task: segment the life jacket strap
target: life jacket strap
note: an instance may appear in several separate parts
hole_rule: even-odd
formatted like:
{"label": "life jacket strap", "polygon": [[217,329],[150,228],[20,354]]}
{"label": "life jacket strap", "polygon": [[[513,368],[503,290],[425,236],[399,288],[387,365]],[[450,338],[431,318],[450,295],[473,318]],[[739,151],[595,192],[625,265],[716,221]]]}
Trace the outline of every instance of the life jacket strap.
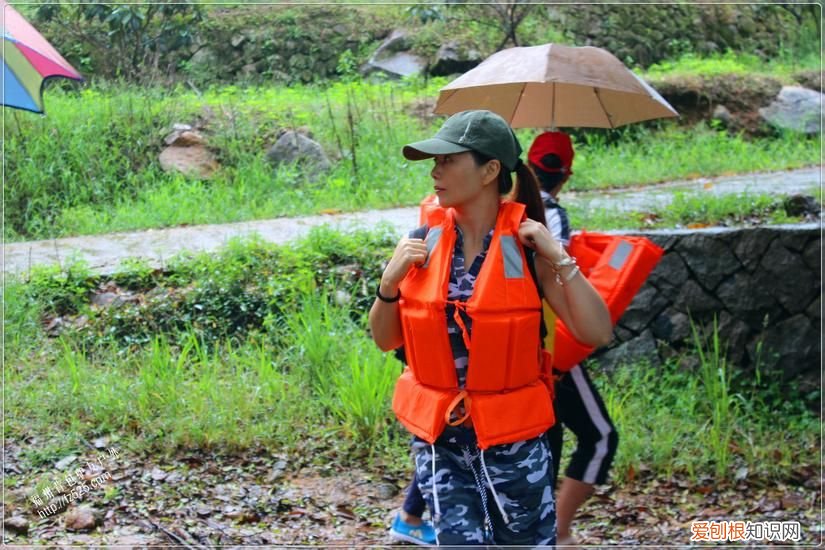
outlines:
{"label": "life jacket strap", "polygon": [[[466,390],[461,390],[453,399],[448,406],[445,412],[445,422],[450,426],[458,426],[464,423],[470,417],[470,396]],[[453,421],[449,420],[453,412],[459,405],[464,400],[464,407],[465,411],[463,416]]]}
{"label": "life jacket strap", "polygon": [[459,311],[466,311],[466,303],[459,300],[448,300],[447,303],[453,305],[455,309],[454,310],[453,317],[459,328],[466,348],[469,352],[471,345],[469,332],[463,319]]}

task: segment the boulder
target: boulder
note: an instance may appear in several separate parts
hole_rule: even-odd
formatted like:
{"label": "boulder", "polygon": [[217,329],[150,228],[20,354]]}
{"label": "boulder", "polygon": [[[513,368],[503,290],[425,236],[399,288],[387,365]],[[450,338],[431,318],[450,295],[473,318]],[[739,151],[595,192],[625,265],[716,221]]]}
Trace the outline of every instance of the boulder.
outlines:
{"label": "boulder", "polygon": [[463,73],[477,66],[483,59],[480,53],[473,49],[464,51],[457,42],[451,41],[442,45],[437,52],[434,59],[429,68],[429,73],[434,76],[446,76],[458,73]]}
{"label": "boulder", "polygon": [[795,86],[784,86],[776,98],[769,106],[759,109],[760,116],[769,124],[777,128],[810,134],[820,134],[822,126],[822,104],[823,94],[817,91]]}
{"label": "boulder", "polygon": [[408,51],[410,47],[409,32],[402,30],[395,30],[378,48],[373,54],[368,61],[361,69],[362,74],[366,75],[376,71],[382,71],[392,76],[401,77],[420,74],[426,69],[426,60]]}
{"label": "boulder", "polygon": [[276,167],[284,163],[296,163],[301,167],[307,178],[311,181],[316,179],[322,174],[330,170],[332,166],[321,145],[317,142],[297,131],[287,131],[282,134],[271,148],[267,151],[266,155],[269,162]]}
{"label": "boulder", "polygon": [[204,145],[195,145],[191,146],[170,146],[165,148],[159,155],[159,161],[162,169],[167,172],[179,172],[185,175],[203,178],[209,178],[219,167],[217,160],[213,153],[207,149]]}
{"label": "boulder", "polygon": [[813,196],[801,194],[797,194],[786,197],[783,201],[783,206],[788,216],[798,216],[796,217],[817,215],[821,212],[821,207],[818,201]]}

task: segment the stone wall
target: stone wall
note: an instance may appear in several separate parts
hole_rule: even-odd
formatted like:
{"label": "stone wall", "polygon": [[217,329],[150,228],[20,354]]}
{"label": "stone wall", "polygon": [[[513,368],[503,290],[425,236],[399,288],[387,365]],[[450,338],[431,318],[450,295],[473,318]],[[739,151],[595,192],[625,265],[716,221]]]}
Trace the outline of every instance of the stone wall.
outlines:
{"label": "stone wall", "polygon": [[627,359],[646,358],[656,365],[692,345],[691,319],[706,334],[710,334],[715,316],[722,342],[727,346],[727,357],[733,365],[748,368],[759,362],[761,367],[781,369],[787,379],[800,374],[819,376],[821,348],[821,229],[818,224],[738,229],[716,228],[701,230],[665,230],[634,233],[648,238],[666,250],[665,254],[617,325],[613,344],[593,355],[603,366],[610,366]]}

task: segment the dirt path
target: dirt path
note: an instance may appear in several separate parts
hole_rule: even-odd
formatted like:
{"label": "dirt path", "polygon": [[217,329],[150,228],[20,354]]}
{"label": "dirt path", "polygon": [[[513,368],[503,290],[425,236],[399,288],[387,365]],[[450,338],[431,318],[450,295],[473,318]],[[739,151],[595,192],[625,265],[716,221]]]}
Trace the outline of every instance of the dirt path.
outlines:
{"label": "dirt path", "polygon": [[[115,456],[105,452],[113,446],[105,442],[101,449],[80,453],[67,466],[65,457],[55,464],[30,468],[20,454],[26,448],[44,443],[30,439],[20,443],[5,441],[5,473],[15,477],[6,484],[4,518],[25,518],[28,530],[25,534],[5,527],[4,545],[64,545],[144,547],[150,545],[180,545],[197,548],[234,545],[301,545],[358,547],[389,544],[386,528],[402,501],[406,480],[359,468],[346,468],[332,464],[298,464],[296,459],[264,448],[237,455],[218,455],[200,451],[185,451],[169,457],[152,454],[133,454],[121,447]],[[693,481],[678,477],[657,479],[647,472],[639,472],[635,479],[620,486],[606,485],[584,507],[576,532],[584,544],[673,546],[690,544],[692,521],[799,522],[800,543],[808,547],[822,542],[820,470],[810,465],[789,473],[787,481],[778,483],[745,477],[736,483],[718,483],[709,477]],[[31,500],[36,486],[42,489],[51,479],[71,469],[94,461],[99,451],[104,453],[103,468],[111,477],[64,510],[41,518]],[[96,519],[81,529],[79,522],[84,513]]]}
{"label": "dirt path", "polygon": [[[305,236],[312,227],[327,224],[340,229],[371,227],[383,222],[393,227],[400,233],[416,226],[418,221],[418,209],[413,207],[342,214],[287,218],[224,224],[191,226],[92,236],[85,236],[6,244],[4,248],[3,268],[6,273],[25,273],[34,265],[62,263],[75,254],[86,259],[93,270],[102,273],[111,273],[125,257],[143,257],[156,267],[162,267],[166,260],[183,251],[212,251],[222,246],[231,238],[256,233],[269,242],[283,243]],[[821,188],[821,166],[785,172],[761,173],[658,184],[640,189],[571,193],[566,194],[565,201],[569,204],[579,203],[593,209],[633,210],[665,206],[677,191],[717,194],[749,192],[789,194],[808,191],[812,188]]]}

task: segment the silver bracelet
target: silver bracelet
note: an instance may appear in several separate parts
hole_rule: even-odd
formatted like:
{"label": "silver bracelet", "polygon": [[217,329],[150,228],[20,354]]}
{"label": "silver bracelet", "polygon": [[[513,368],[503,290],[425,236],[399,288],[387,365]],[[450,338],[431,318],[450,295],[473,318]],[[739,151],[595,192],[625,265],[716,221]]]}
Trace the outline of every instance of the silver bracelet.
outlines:
{"label": "silver bracelet", "polygon": [[555,274],[555,282],[561,286],[565,286],[565,283],[569,282],[580,272],[580,268],[574,264],[574,268],[570,271],[571,272],[562,279],[560,272],[556,271]]}
{"label": "silver bracelet", "polygon": [[567,282],[571,281],[580,271],[580,268],[576,265],[566,277],[564,277],[564,281]]}
{"label": "silver bracelet", "polygon": [[559,262],[551,262],[555,271],[559,271],[561,268],[573,265],[577,265],[576,263],[576,259],[572,257],[565,251],[563,246],[561,242],[559,242],[560,252],[562,257]]}

